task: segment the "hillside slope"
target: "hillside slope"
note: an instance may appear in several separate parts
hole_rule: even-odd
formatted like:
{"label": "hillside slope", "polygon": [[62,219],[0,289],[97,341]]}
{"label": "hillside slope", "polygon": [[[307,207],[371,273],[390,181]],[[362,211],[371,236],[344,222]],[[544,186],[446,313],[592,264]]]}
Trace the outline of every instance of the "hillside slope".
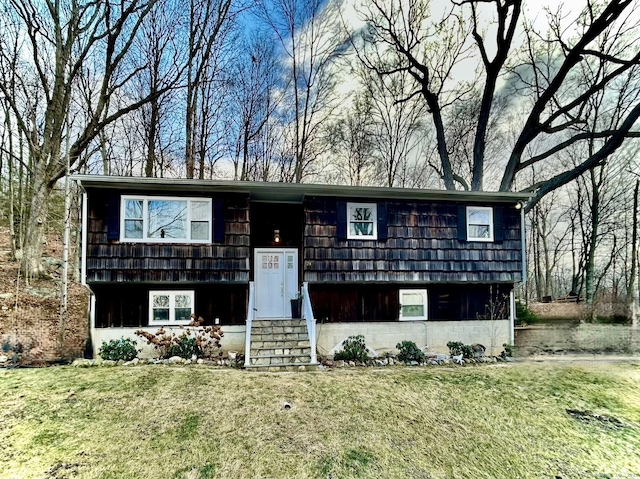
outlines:
{"label": "hillside slope", "polygon": [[17,262],[11,261],[10,240],[7,228],[0,228],[0,342],[2,346],[1,354],[26,364],[64,360],[83,356],[88,332],[88,291],[78,283],[69,282],[68,311],[68,320],[64,329],[64,341],[60,344],[58,340],[62,261],[62,242],[59,236],[49,234],[45,246],[44,261],[49,275],[49,279],[38,279],[27,285]]}

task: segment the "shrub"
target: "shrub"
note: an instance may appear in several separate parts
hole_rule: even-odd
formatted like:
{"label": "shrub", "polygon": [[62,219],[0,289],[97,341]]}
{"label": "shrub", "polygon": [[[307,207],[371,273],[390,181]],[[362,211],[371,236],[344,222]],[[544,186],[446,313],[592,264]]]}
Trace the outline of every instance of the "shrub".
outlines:
{"label": "shrub", "polygon": [[503,358],[509,357],[513,357],[515,346],[511,344],[507,343],[504,343],[503,346],[504,350],[499,355]]}
{"label": "shrub", "polygon": [[364,362],[368,359],[368,355],[364,338],[362,335],[348,337],[343,343],[343,349],[335,354],[334,359],[347,361]]}
{"label": "shrub", "polygon": [[143,330],[138,330],[135,334],[146,339],[148,344],[153,346],[158,352],[159,358],[168,358],[174,356],[179,356],[185,359],[191,359],[194,355],[199,358],[202,357],[211,357],[219,352],[221,345],[220,340],[224,336],[220,326],[201,326],[204,321],[201,316],[196,320],[194,315],[192,315],[192,320],[189,325],[193,329],[186,329],[182,326],[179,327],[184,331],[180,334],[170,333],[161,328],[154,334]]}
{"label": "shrub", "polygon": [[540,318],[532,312],[520,301],[516,301],[515,306],[516,304],[516,321],[521,324],[533,324],[539,322]]}
{"label": "shrub", "polygon": [[104,360],[111,360],[116,361],[121,360],[126,361],[130,361],[136,357],[138,353],[136,349],[137,341],[122,338],[118,340],[112,340],[108,342],[103,342],[99,352],[100,357]]}
{"label": "shrub", "polygon": [[185,333],[175,338],[169,349],[168,354],[170,357],[174,356],[178,356],[184,359],[191,359],[194,355],[199,358],[203,356],[202,348],[200,347],[196,338],[187,336]]}
{"label": "shrub", "polygon": [[398,359],[403,362],[408,363],[412,361],[422,362],[425,360],[425,356],[422,350],[419,349],[416,344],[412,341],[403,341],[395,346],[399,351]]}
{"label": "shrub", "polygon": [[459,356],[461,353],[465,359],[470,359],[474,358],[475,354],[473,349],[470,345],[466,345],[461,342],[448,341],[447,345],[451,356]]}

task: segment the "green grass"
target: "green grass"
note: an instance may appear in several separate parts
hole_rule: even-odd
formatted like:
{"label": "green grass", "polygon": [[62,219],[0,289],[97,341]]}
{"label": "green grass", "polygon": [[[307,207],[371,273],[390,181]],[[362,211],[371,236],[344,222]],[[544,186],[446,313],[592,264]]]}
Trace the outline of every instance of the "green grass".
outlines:
{"label": "green grass", "polygon": [[[578,366],[530,363],[495,366],[443,368],[342,369],[333,371],[273,374],[191,367],[152,366],[78,369],[70,368],[0,370],[0,478],[202,479],[209,478],[547,478],[640,478],[640,364]],[[567,413],[567,409],[586,412],[578,417]],[[282,407],[286,400],[293,405],[288,411]]]}

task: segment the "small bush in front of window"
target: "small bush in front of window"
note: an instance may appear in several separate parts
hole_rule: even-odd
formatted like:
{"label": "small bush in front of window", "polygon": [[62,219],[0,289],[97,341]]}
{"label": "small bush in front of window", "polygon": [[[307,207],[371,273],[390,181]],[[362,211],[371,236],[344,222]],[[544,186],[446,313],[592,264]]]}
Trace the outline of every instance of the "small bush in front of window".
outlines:
{"label": "small bush in front of window", "polygon": [[369,358],[364,338],[362,335],[348,337],[343,343],[343,349],[334,355],[334,360],[339,360],[359,362],[364,362]]}
{"label": "small bush in front of window", "polygon": [[190,337],[185,334],[176,337],[169,349],[168,354],[169,357],[178,356],[184,359],[191,359],[194,355],[198,358],[203,356],[202,348],[199,346],[198,341],[195,337]]}
{"label": "small bush in front of window", "polygon": [[403,341],[395,346],[399,350],[398,359],[406,363],[410,363],[412,361],[422,362],[425,360],[425,356],[422,350],[418,348],[415,342],[411,341]]}
{"label": "small bush in front of window", "polygon": [[223,336],[222,328],[218,325],[208,326],[201,326],[204,321],[202,317],[195,318],[195,314],[191,315],[192,320],[189,325],[192,329],[181,326],[178,328],[184,331],[180,334],[167,332],[164,328],[160,328],[155,334],[142,330],[138,330],[135,334],[146,339],[148,344],[153,346],[158,352],[159,358],[168,358],[174,356],[179,356],[185,359],[191,359],[194,355],[199,358],[204,357],[211,357],[215,355],[220,351],[221,345],[220,341]]}
{"label": "small bush in front of window", "polygon": [[122,338],[118,340],[111,340],[108,342],[103,342],[99,352],[100,357],[104,360],[109,360],[116,361],[120,360],[125,361],[130,361],[137,357],[138,352],[136,348],[137,342],[128,338]]}

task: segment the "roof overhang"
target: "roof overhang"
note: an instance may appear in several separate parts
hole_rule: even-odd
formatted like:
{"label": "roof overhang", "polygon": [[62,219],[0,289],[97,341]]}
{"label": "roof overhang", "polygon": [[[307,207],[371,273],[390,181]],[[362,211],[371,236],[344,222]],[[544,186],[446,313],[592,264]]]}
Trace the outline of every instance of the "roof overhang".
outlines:
{"label": "roof overhang", "polygon": [[432,200],[466,202],[509,203],[515,204],[526,201],[531,197],[531,193],[503,192],[482,192],[380,187],[337,185],[294,183],[234,181],[226,180],[206,180],[171,178],[124,177],[116,176],[83,175],[75,175],[71,177],[85,190],[94,188],[161,192],[204,193],[226,193],[247,194],[253,201],[301,203],[305,197],[313,196],[322,197],[338,197],[360,199],[373,199]]}

